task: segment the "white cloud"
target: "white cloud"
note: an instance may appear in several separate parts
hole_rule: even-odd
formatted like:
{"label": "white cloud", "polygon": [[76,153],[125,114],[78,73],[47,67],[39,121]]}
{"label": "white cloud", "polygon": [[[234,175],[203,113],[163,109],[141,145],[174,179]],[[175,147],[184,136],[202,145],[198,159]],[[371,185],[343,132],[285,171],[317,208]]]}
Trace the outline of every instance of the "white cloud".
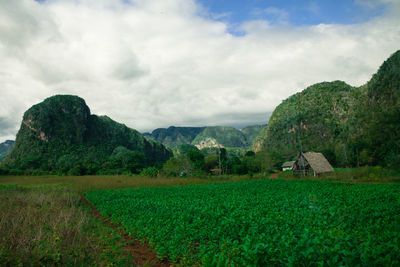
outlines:
{"label": "white cloud", "polygon": [[355,86],[365,83],[389,55],[399,49],[400,37],[400,14],[397,3],[393,1],[391,11],[383,16],[362,24],[350,25],[320,25],[297,27],[287,24],[271,24],[266,20],[247,21],[238,29],[245,32],[245,36],[234,36],[227,32],[231,25],[210,19],[216,14],[206,14],[202,7],[191,0],[132,0],[128,1],[96,0],[49,0],[41,4],[30,0],[11,1],[0,0],[0,82],[1,86],[0,113],[0,139],[13,138],[20,124],[24,110],[54,94],[75,94],[84,98],[94,114],[105,114],[116,120],[141,131],[173,125],[242,125],[260,122],[260,114],[272,111],[282,100],[314,83],[322,81],[343,80]]}

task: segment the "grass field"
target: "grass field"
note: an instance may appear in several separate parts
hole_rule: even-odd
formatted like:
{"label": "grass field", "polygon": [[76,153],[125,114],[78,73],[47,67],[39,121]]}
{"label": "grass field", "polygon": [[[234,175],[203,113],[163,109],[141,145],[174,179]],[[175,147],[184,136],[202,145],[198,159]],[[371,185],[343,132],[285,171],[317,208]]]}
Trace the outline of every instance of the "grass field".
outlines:
{"label": "grass field", "polygon": [[[223,230],[228,232],[243,226],[242,233],[269,232],[256,223],[268,215],[254,215],[253,207],[262,207],[268,199],[274,203],[274,207],[285,207],[290,210],[304,210],[304,201],[320,202],[325,209],[329,203],[323,201],[326,195],[315,191],[298,192],[284,186],[279,190],[269,185],[271,191],[256,191],[264,187],[258,184],[266,181],[247,181],[263,178],[242,176],[234,177],[176,178],[129,176],[80,176],[76,177],[38,176],[0,176],[0,266],[32,265],[117,266],[132,265],[135,261],[127,249],[130,245],[120,232],[120,229],[130,232],[143,241],[148,240],[161,256],[168,256],[170,260],[180,264],[197,264],[201,263],[210,265],[230,263],[238,264],[237,258],[243,258],[246,264],[263,254],[275,263],[288,258],[278,254],[265,254],[269,234],[265,236],[265,240],[249,239],[245,236],[238,236],[236,244],[233,237],[218,235],[209,239],[207,244],[201,243],[206,239],[193,235],[193,231],[205,235],[213,229],[220,231],[220,212],[224,213]],[[387,202],[398,197],[399,185],[349,185],[345,177],[346,184],[339,184],[341,196],[354,197],[346,202],[363,203],[369,207],[373,218],[378,219],[377,207],[387,212],[387,207],[393,208],[395,212],[399,205],[399,201]],[[117,224],[123,224],[119,229],[111,228],[98,218],[92,216],[89,209],[82,201],[83,195],[101,194],[115,193],[115,200],[125,201],[132,197],[118,199],[128,192],[134,192],[140,195],[132,209],[114,207],[115,211],[129,211],[130,215],[135,214],[130,220],[129,226],[119,215],[109,213],[110,207],[104,208],[91,197],[91,201]],[[364,221],[362,225],[375,225],[387,233],[390,229],[394,236],[385,235],[397,240],[399,218],[390,213],[380,213],[384,220],[377,223]],[[280,223],[274,233],[280,233],[273,244],[279,247],[281,251],[288,251],[287,244],[281,242],[290,240],[285,222],[292,219],[279,215],[268,224]],[[385,260],[379,253],[386,253],[388,241],[379,241],[370,233],[369,242],[376,248],[367,252],[373,257]],[[339,236],[349,233],[342,224],[350,215],[359,214],[350,205],[345,210],[341,207],[337,209],[348,214],[336,222],[341,226],[329,232]],[[364,194],[368,196],[375,196],[376,203],[381,203],[381,206],[372,205],[373,201],[355,198]],[[181,234],[178,244],[175,238],[163,239],[168,231]],[[289,186],[299,182],[279,180],[266,180],[267,183],[282,183]],[[360,186],[369,186],[369,193],[353,191]],[[210,214],[201,210],[205,205],[215,212]],[[171,224],[160,232],[160,223]],[[299,228],[294,235],[301,237],[303,228]],[[171,215],[171,207],[179,207],[178,211]],[[332,240],[332,236],[321,235],[320,238]],[[248,193],[254,192],[258,197],[252,199]],[[210,218],[205,222],[197,219],[193,214],[203,219]],[[151,205],[157,212],[152,211],[145,205]],[[368,236],[360,225],[361,234]],[[330,209],[337,208],[340,199]],[[296,199],[301,202],[298,206],[293,204]],[[389,263],[391,253],[383,263]],[[316,182],[322,184],[333,185],[329,182]],[[280,208],[270,214],[279,214]],[[368,247],[362,238],[362,247]],[[281,195],[287,191],[294,195]],[[215,222],[217,226],[209,226],[210,222]],[[247,183],[256,183],[249,187]],[[331,219],[327,213],[325,219]],[[312,232],[314,238],[319,236]],[[310,180],[305,183],[316,183]],[[180,227],[174,230],[173,225]],[[190,208],[188,201],[193,204]],[[188,216],[180,218],[182,214]],[[163,214],[161,221],[159,215]],[[133,190],[127,188],[139,188]]]}
{"label": "grass field", "polygon": [[364,166],[366,167],[354,168],[335,168],[335,172],[326,174],[316,177],[310,176],[302,177],[298,176],[296,177],[290,172],[281,172],[276,175],[277,177],[285,179],[300,178],[310,180],[324,180],[337,182],[352,183],[395,183],[400,182],[400,170],[391,170],[382,168],[378,166],[374,167]]}
{"label": "grass field", "polygon": [[122,249],[124,242],[118,231],[105,227],[100,220],[90,216],[86,207],[82,205],[80,195],[75,192],[61,189],[44,187],[31,188],[12,186],[0,186],[0,266],[38,266],[45,265],[49,266],[60,265],[80,266],[96,264],[123,265],[130,260],[128,256]]}
{"label": "grass field", "polygon": [[252,177],[246,176],[213,176],[201,178],[195,177],[184,178],[170,177],[161,177],[155,178],[136,175],[131,176],[125,175],[108,175],[102,176],[97,176],[0,176],[0,185],[15,185],[37,187],[49,186],[53,188],[62,188],[74,191],[74,192],[83,193],[91,190],[102,189],[136,188],[141,187],[169,186],[197,184],[218,183],[231,182],[255,179],[262,177],[263,176],[256,176]]}

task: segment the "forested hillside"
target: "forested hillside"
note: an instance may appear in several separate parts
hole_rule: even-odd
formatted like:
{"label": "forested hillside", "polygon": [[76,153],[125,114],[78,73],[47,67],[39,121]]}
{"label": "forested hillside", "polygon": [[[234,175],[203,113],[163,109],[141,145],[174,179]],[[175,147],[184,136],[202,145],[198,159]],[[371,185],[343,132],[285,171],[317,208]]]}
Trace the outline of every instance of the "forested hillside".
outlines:
{"label": "forested hillside", "polygon": [[26,170],[30,169],[75,174],[137,172],[143,167],[165,161],[172,156],[172,152],[168,150],[160,143],[146,140],[140,133],[122,124],[116,122],[106,116],[91,115],[89,108],[83,99],[76,96],[64,95],[59,95],[48,98],[40,104],[35,105],[25,112],[16,140],[14,148],[2,164],[10,169]]}
{"label": "forested hillside", "polygon": [[365,130],[355,140],[358,147],[362,154],[363,160],[372,165],[381,165],[396,168],[400,168],[400,49],[383,63],[378,72],[371,79],[366,86],[367,91],[366,100],[360,103],[357,115],[359,119],[360,128],[365,126]]}
{"label": "forested hillside", "polygon": [[251,146],[251,145],[255,139],[259,134],[261,130],[265,127],[267,126],[265,125],[254,125],[250,126],[247,126],[242,129],[241,130],[241,131],[245,136],[247,140],[248,145]]}
{"label": "forested hillside", "polygon": [[198,127],[176,127],[172,126],[168,128],[160,128],[156,129],[151,133],[144,133],[143,135],[147,138],[156,140],[171,148],[175,148],[180,145],[185,144],[190,144],[197,145],[200,149],[204,148],[215,147],[218,145],[225,147],[238,148],[246,149],[250,147],[255,137],[257,136],[264,125],[255,125],[253,126],[248,126],[240,130],[232,127],[220,126]]}
{"label": "forested hillside", "polygon": [[6,140],[5,142],[1,143],[0,144],[0,161],[2,161],[12,149],[14,145],[14,141],[10,140]]}
{"label": "forested hillside", "polygon": [[270,118],[268,126],[262,130],[253,144],[253,150],[265,152],[269,161],[277,166],[284,161],[293,159],[301,151],[321,151],[334,166],[350,166],[367,165],[400,166],[400,50],[389,58],[366,85],[359,87],[352,87],[341,81],[325,82],[313,85],[283,101],[275,110]]}
{"label": "forested hillside", "polygon": [[226,147],[244,148],[248,147],[248,143],[246,137],[242,132],[237,129],[232,127],[220,126],[214,126],[210,127],[207,127],[193,140],[192,144],[196,145],[200,149],[208,147],[213,147],[219,145]]}
{"label": "forested hillside", "polygon": [[205,129],[205,127],[176,127],[172,126],[168,128],[160,128],[156,129],[150,134],[143,134],[149,138],[158,141],[171,148],[173,148],[181,144],[191,144],[195,137]]}

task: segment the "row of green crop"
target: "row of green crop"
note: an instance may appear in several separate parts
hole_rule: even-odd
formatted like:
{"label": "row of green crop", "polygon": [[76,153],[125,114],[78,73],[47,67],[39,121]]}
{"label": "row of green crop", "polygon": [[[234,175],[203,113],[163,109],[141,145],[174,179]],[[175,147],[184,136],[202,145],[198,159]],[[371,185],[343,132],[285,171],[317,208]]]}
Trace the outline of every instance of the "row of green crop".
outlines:
{"label": "row of green crop", "polygon": [[399,264],[400,247],[400,187],[396,185],[349,185],[334,183],[311,181],[262,180],[245,182],[177,187],[151,188],[105,191],[94,191],[87,193],[87,198],[106,216],[110,216],[112,220],[123,225],[127,231],[139,238],[149,240],[161,257],[169,257],[170,261],[186,264],[202,264],[206,266],[238,265],[243,266],[257,266],[273,264],[289,264],[368,265],[384,265]]}

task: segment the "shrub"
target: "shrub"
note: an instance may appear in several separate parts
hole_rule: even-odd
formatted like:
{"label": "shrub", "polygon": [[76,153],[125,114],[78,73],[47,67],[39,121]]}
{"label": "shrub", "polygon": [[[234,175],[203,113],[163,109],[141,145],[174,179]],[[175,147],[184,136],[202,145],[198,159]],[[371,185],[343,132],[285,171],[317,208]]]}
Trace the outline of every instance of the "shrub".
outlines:
{"label": "shrub", "polygon": [[157,177],[158,175],[158,169],[154,167],[150,167],[142,169],[141,173],[140,171],[140,176],[142,176]]}
{"label": "shrub", "polygon": [[164,165],[162,170],[165,175],[170,176],[181,176],[182,173],[191,174],[194,170],[193,164],[189,159],[185,158],[170,158]]}

